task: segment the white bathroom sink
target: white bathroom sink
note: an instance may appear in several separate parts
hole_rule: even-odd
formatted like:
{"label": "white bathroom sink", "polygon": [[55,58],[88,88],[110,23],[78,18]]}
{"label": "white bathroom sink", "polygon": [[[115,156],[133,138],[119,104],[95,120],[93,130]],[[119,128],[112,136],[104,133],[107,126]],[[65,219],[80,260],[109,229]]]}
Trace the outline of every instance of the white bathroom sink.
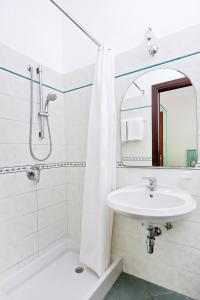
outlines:
{"label": "white bathroom sink", "polygon": [[196,202],[190,194],[178,188],[170,186],[164,185],[159,185],[155,191],[149,191],[146,185],[142,185],[140,186],[129,186],[112,192],[108,195],[108,199],[107,203],[110,208],[119,213],[128,215],[139,218],[144,222],[153,223],[164,223],[171,222],[195,210],[197,206]]}

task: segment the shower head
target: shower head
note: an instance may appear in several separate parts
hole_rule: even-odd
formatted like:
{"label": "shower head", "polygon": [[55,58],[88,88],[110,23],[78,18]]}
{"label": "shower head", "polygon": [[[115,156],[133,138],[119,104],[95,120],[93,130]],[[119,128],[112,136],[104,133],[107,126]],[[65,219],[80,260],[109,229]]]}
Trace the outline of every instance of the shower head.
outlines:
{"label": "shower head", "polygon": [[44,110],[48,113],[48,108],[50,100],[51,101],[55,101],[57,99],[57,95],[55,94],[48,93],[45,104],[45,106]]}
{"label": "shower head", "polygon": [[57,95],[55,94],[48,93],[46,100],[47,104],[49,101],[55,101],[57,99]]}

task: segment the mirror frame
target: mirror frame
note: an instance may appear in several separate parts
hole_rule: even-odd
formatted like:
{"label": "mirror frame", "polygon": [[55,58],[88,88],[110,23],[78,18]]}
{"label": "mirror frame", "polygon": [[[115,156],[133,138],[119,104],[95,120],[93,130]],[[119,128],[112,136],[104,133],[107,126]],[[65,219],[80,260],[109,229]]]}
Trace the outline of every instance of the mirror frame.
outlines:
{"label": "mirror frame", "polygon": [[[183,72],[174,68],[168,67],[170,68],[156,68],[152,70],[144,72],[144,73],[136,77],[128,86],[125,91],[120,104],[120,121],[121,119],[121,107],[124,100],[124,98],[128,90],[135,81],[142,76],[143,76],[151,72],[158,70],[166,69],[170,69],[178,72],[182,74],[183,74],[184,78],[181,78],[181,80],[184,79],[185,83],[183,84],[189,84],[182,86],[178,87],[178,88],[189,86],[193,86],[195,92],[196,98],[196,110],[197,130],[197,134],[196,138],[197,144],[197,159],[196,164],[192,167],[183,166],[183,167],[179,166],[175,167],[169,166],[170,167],[155,165],[153,167],[153,142],[152,145],[152,166],[132,166],[126,165],[122,159],[122,151],[121,134],[121,130],[119,135],[120,139],[120,163],[123,167],[127,168],[131,168],[152,169],[158,169],[162,170],[167,169],[191,170],[200,170],[199,153],[199,146],[200,148],[198,136],[199,125],[198,114],[197,107],[198,109],[197,100],[198,100],[197,91],[194,85],[188,76]],[[159,85],[161,85],[164,83],[160,83],[152,86],[152,106],[153,104],[153,86],[155,86],[155,90],[154,91],[155,95],[159,93],[156,90],[156,86],[159,90]],[[155,159],[157,158],[159,151],[155,154],[157,155]],[[156,124],[157,130],[158,132],[158,124]],[[169,90],[176,89],[177,87],[175,87]],[[173,79],[172,81],[168,81],[170,85],[170,82],[173,82]],[[158,104],[157,106],[157,114],[158,112]],[[152,143],[153,141],[153,133],[152,135]],[[162,90],[163,92],[168,90]],[[153,124],[153,118],[152,120],[152,126]],[[152,110],[152,115],[153,113],[153,108]],[[119,128],[122,129],[121,128],[121,124]],[[167,89],[167,84],[166,87]],[[159,145],[158,148],[159,150]]]}

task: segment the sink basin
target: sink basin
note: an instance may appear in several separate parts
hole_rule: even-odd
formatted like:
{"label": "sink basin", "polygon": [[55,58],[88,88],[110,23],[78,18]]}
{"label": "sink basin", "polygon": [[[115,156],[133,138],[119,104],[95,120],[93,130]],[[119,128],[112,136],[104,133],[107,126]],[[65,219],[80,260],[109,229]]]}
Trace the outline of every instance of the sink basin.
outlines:
{"label": "sink basin", "polygon": [[196,202],[190,194],[178,188],[171,186],[163,185],[159,185],[156,191],[149,191],[145,185],[139,186],[130,186],[111,192],[108,196],[107,205],[115,211],[119,213],[129,215],[138,218],[140,218],[143,222],[156,224],[163,223],[171,222],[195,210],[197,206]]}

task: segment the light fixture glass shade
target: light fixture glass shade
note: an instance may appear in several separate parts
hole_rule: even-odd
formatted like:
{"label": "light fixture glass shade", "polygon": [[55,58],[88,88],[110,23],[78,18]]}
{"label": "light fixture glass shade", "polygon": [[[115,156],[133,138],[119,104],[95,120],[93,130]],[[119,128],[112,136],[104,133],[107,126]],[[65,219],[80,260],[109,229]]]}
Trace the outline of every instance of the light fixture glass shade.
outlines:
{"label": "light fixture glass shade", "polygon": [[148,51],[151,56],[153,56],[157,53],[158,49],[158,46],[156,44],[156,39],[154,34],[151,28],[149,27],[147,31],[145,36],[147,43]]}

